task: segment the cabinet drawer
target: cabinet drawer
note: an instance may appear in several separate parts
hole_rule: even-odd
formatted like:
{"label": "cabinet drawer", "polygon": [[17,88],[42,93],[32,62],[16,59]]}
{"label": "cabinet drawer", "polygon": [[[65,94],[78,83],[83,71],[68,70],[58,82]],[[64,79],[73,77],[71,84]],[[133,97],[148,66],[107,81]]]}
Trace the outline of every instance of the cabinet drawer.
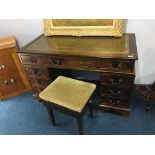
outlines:
{"label": "cabinet drawer", "polygon": [[43,56],[37,55],[27,55],[19,54],[22,64],[33,64],[40,65],[44,64],[44,61]]}
{"label": "cabinet drawer", "polygon": [[16,65],[14,61],[12,56],[10,55],[1,55],[0,58],[0,75],[2,73],[3,74],[7,72],[9,72],[15,69],[16,69]]}
{"label": "cabinet drawer", "polygon": [[103,84],[107,84],[117,86],[127,87],[131,87],[132,86],[134,82],[134,77],[135,79],[134,75],[132,76],[122,76],[118,75],[106,74],[102,73],[101,76],[101,83]]}
{"label": "cabinet drawer", "polygon": [[37,78],[48,79],[49,79],[48,70],[44,68],[34,67],[25,67],[26,72],[28,77],[32,77],[33,76]]}
{"label": "cabinet drawer", "polygon": [[0,76],[0,91],[2,96],[12,94],[10,93],[15,93],[20,91],[21,90],[25,89],[26,88],[23,82],[22,81],[22,80],[18,72],[16,71],[12,72],[10,72],[6,74],[5,74],[2,76]]}
{"label": "cabinet drawer", "polygon": [[129,60],[115,60],[117,59],[113,60],[101,59],[98,61],[98,67],[100,70],[107,71],[119,72],[123,72],[132,73],[134,68],[134,62]]}
{"label": "cabinet drawer", "polygon": [[92,69],[97,69],[97,67],[96,60],[94,59],[79,59],[74,63],[81,68],[88,69],[88,71],[90,67]]}
{"label": "cabinet drawer", "polygon": [[56,66],[66,66],[70,64],[70,63],[69,59],[61,57],[47,56],[45,56],[45,63],[49,65]]}
{"label": "cabinet drawer", "polygon": [[130,96],[131,90],[126,88],[113,87],[104,85],[101,85],[101,94],[104,95],[108,95],[117,97],[121,97],[122,96],[123,97]]}
{"label": "cabinet drawer", "polygon": [[129,104],[129,99],[127,98],[114,97],[101,95],[101,104],[112,106],[128,106]]}
{"label": "cabinet drawer", "polygon": [[92,69],[96,68],[96,60],[94,59],[88,58],[82,59],[84,58],[66,57],[60,57],[48,56],[47,58],[47,55],[45,59],[46,63],[46,64],[51,65],[54,67],[58,67],[59,69],[59,67],[66,68],[77,69],[75,68],[80,69]]}
{"label": "cabinet drawer", "polygon": [[50,84],[50,80],[46,78],[39,78],[33,77],[29,77],[29,80],[32,86],[32,87],[37,86],[44,87],[45,88]]}
{"label": "cabinet drawer", "polygon": [[50,83],[50,78],[48,72],[48,70],[44,68],[34,67],[25,67],[26,72],[30,82],[33,88],[35,86],[40,87],[44,87],[44,88],[48,86]]}

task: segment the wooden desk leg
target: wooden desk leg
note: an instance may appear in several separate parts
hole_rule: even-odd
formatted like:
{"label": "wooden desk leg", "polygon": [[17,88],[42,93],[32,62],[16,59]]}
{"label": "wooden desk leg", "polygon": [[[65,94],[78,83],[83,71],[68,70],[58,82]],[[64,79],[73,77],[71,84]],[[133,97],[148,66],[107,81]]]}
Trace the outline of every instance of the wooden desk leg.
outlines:
{"label": "wooden desk leg", "polygon": [[83,129],[82,116],[81,115],[77,117],[76,117],[79,131],[80,136],[81,135],[83,135]]}
{"label": "wooden desk leg", "polygon": [[53,109],[49,108],[47,108],[49,115],[51,121],[54,126],[55,126],[55,120],[54,116]]}

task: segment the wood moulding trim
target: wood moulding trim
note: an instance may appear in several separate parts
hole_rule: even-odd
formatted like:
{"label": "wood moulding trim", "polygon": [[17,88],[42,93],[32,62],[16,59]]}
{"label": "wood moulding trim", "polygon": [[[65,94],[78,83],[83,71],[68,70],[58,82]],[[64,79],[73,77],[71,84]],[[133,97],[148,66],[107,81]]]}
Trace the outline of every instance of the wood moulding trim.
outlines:
{"label": "wood moulding trim", "polygon": [[54,26],[52,20],[53,19],[44,19],[44,32],[45,36],[58,35],[63,35],[80,36],[110,36],[121,37],[123,34],[124,24],[124,20],[122,19],[114,19],[113,21],[113,25],[105,26]]}

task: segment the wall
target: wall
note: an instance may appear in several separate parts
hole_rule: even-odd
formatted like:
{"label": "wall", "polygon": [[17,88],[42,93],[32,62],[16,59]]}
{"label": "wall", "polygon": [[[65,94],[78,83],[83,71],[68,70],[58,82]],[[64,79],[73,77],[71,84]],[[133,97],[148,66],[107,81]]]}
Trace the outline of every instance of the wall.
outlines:
{"label": "wall", "polygon": [[11,35],[15,35],[17,39],[19,46],[21,47],[25,45],[32,40],[42,33],[43,33],[43,23],[41,19],[0,19],[0,37],[3,37]]}
{"label": "wall", "polygon": [[[135,83],[145,84],[152,83],[155,79],[155,20],[140,20],[130,19],[128,20],[127,21],[126,28],[126,32],[134,33],[136,34],[137,46],[138,51],[139,59],[136,63],[136,78]],[[20,46],[21,47],[28,43],[28,42],[32,40],[43,32],[43,24],[41,19],[34,19],[16,20],[10,19],[12,20],[0,20],[0,37],[2,37],[10,35],[15,35]]]}
{"label": "wall", "polygon": [[127,23],[126,32],[131,32],[136,34],[137,46],[139,59],[136,63],[136,79],[135,83],[145,84],[152,83],[154,80],[155,82],[155,20],[128,20]]}

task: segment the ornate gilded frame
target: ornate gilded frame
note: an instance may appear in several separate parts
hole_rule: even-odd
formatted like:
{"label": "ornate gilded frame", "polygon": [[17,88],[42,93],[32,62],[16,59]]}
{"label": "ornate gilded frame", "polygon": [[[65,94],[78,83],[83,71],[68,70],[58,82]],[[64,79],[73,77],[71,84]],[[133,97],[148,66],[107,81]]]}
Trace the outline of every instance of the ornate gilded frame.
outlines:
{"label": "ornate gilded frame", "polygon": [[[110,36],[121,37],[123,34],[124,24],[124,20],[120,19],[113,19],[113,23],[112,25],[100,26],[54,26],[52,21],[54,20],[50,19],[44,19],[44,32],[45,36],[60,35],[64,35],[81,36]],[[105,19],[100,19],[103,20],[107,20]],[[61,20],[60,18],[59,20]],[[83,18],[82,20],[84,20]]]}

